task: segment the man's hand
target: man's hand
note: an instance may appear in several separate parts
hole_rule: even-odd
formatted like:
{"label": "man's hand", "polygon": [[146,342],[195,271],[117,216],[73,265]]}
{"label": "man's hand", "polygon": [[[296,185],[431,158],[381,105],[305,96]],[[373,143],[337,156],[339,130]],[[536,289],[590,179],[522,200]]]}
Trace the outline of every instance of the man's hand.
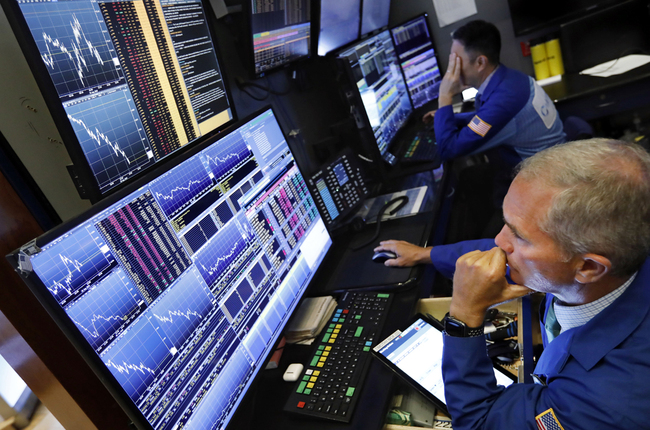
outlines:
{"label": "man's hand", "polygon": [[383,264],[386,266],[403,267],[411,267],[420,264],[431,264],[430,251],[432,247],[423,248],[405,241],[389,240],[385,241],[382,241],[378,247],[374,248],[374,252],[383,251],[390,251],[396,253],[398,258],[386,260]]}
{"label": "man's hand", "polygon": [[491,306],[529,294],[533,291],[524,286],[508,283],[505,277],[506,273],[506,257],[504,251],[496,247],[488,251],[472,251],[460,257],[456,263],[456,268],[453,280],[453,293],[450,311],[450,315],[464,322],[470,327],[477,327],[482,325],[487,309]]}
{"label": "man's hand", "polygon": [[439,98],[438,102],[439,108],[444,106],[451,105],[453,96],[460,93],[464,88],[461,77],[462,63],[461,58],[454,53],[450,53],[448,68],[442,80],[439,91]]}
{"label": "man's hand", "polygon": [[433,122],[436,111],[437,110],[433,110],[428,112],[423,115],[422,120],[425,124],[429,124]]}

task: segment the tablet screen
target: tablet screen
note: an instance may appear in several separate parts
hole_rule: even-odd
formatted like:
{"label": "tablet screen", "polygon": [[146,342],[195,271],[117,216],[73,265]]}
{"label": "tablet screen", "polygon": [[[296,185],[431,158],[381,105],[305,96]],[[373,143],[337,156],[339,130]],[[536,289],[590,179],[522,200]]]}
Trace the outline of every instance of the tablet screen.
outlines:
{"label": "tablet screen", "polygon": [[[437,321],[430,321],[419,315],[406,329],[394,333],[374,348],[374,353],[385,363],[408,381],[415,385],[415,388],[437,403],[439,407],[446,406],[442,373],[443,330]],[[494,368],[497,384],[505,386],[512,384],[514,380],[499,369]]]}

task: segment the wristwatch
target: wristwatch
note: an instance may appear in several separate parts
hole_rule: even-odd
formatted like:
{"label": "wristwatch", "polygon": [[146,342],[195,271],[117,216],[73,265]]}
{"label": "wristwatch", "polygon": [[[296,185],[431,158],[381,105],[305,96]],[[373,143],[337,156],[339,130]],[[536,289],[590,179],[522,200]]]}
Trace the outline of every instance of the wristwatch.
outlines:
{"label": "wristwatch", "polygon": [[484,328],[483,324],[478,327],[469,327],[463,322],[451,316],[447,313],[443,320],[444,329],[446,334],[450,336],[457,337],[475,337],[484,335]]}

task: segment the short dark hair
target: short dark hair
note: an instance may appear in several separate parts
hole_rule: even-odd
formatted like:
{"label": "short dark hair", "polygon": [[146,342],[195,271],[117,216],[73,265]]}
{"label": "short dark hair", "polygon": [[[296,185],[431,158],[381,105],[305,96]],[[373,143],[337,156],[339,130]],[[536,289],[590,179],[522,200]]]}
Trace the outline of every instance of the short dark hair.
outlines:
{"label": "short dark hair", "polygon": [[490,63],[494,65],[498,65],[500,61],[501,39],[499,30],[494,24],[481,20],[475,20],[469,22],[455,30],[452,35],[452,39],[460,42],[471,57],[475,58],[481,55],[485,55]]}

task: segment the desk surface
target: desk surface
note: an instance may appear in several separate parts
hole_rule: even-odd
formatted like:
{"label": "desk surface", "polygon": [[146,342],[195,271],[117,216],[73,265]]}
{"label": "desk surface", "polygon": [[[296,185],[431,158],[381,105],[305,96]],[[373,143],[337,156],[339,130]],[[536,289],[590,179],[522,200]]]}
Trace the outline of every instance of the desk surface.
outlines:
{"label": "desk surface", "polygon": [[555,103],[561,118],[565,119],[570,116],[577,116],[588,121],[627,112],[633,110],[650,106],[650,64],[643,66],[622,74],[605,78],[575,74],[564,74],[560,82],[544,86],[544,90]]}
{"label": "desk surface", "polygon": [[[385,421],[385,414],[389,408],[393,390],[394,373],[378,361],[372,358],[362,391],[350,423],[327,421],[284,412],[283,407],[291,392],[295,387],[295,383],[282,381],[282,375],[288,365],[293,362],[306,362],[312,354],[312,346],[288,345],[285,349],[277,369],[262,371],[244,402],[238,409],[232,428],[239,430],[279,429],[286,430],[322,430],[381,429]],[[405,323],[414,312],[419,296],[417,287],[394,295],[390,310],[380,337],[384,337],[393,332]]]}
{"label": "desk surface", "polygon": [[629,84],[636,84],[650,78],[650,63],[625,73],[605,78],[586,75],[581,75],[576,73],[563,75],[560,82],[555,83],[544,86],[544,90],[555,103],[560,103],[597,93],[601,91],[612,89]]}

